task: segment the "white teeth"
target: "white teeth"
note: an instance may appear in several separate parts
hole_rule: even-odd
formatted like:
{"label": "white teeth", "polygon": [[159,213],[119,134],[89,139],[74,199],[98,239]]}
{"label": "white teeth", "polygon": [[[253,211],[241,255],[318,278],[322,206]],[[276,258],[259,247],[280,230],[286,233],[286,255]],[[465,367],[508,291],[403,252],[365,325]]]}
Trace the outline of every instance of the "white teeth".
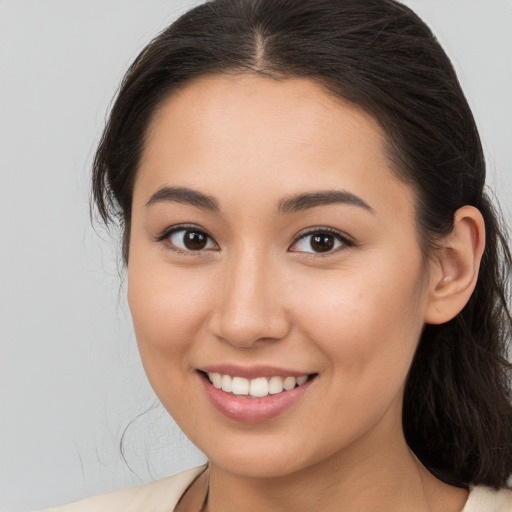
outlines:
{"label": "white teeth", "polygon": [[269,383],[266,378],[262,377],[263,378],[257,378],[250,381],[249,395],[255,397],[266,397],[269,393]]}
{"label": "white teeth", "polygon": [[297,377],[296,381],[298,386],[301,386],[307,379],[307,375],[305,375],[303,376]]}
{"label": "white teeth", "polygon": [[296,378],[294,377],[286,377],[283,382],[283,389],[287,391],[293,389],[296,385]]}
{"label": "white teeth", "polygon": [[304,375],[297,377],[287,377],[273,376],[269,379],[261,377],[250,380],[242,377],[237,376],[223,375],[216,372],[212,372],[207,375],[216,389],[222,389],[224,392],[258,398],[264,397],[270,394],[276,394],[293,389],[297,386],[300,386],[307,381],[308,376]]}
{"label": "white teeth", "polygon": [[269,394],[277,394],[282,392],[283,390],[283,379],[280,377],[275,376],[270,378],[269,383]]}
{"label": "white teeth", "polygon": [[248,395],[249,393],[249,380],[241,377],[233,377],[232,380],[232,390],[233,394],[240,395]]}
{"label": "white teeth", "polygon": [[232,390],[232,378],[228,375],[223,375],[222,378],[222,383],[221,387],[223,391],[227,392],[231,392]]}
{"label": "white teeth", "polygon": [[221,389],[222,387],[222,383],[223,379],[221,374],[217,373],[211,373],[209,374],[208,374],[210,379],[213,384],[217,389]]}

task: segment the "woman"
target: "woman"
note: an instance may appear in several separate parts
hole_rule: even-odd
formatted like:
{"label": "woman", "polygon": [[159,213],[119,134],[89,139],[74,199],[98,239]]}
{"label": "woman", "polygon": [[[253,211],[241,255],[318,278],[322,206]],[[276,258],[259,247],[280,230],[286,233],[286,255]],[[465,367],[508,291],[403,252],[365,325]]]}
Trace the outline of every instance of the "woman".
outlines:
{"label": "woman", "polygon": [[485,166],[479,137],[470,111],[450,63],[427,27],[408,8],[392,0],[216,0],[191,10],[162,33],[137,58],[124,79],[95,158],[93,185],[96,206],[106,222],[120,218],[124,229],[123,254],[128,269],[128,297],[143,364],[157,396],[186,434],[208,456],[208,466],[142,487],[87,500],[61,510],[265,511],[269,510],[384,511],[512,511],[512,493],[505,488],[512,469],[512,414],[506,346],[512,326],[505,293],[512,260],[496,216],[484,190]]}

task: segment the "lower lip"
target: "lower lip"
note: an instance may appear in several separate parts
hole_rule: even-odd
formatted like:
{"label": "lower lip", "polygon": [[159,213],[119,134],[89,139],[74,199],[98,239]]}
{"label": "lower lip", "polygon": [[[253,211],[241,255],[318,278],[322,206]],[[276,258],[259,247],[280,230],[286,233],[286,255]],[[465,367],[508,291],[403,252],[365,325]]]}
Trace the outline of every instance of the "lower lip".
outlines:
{"label": "lower lip", "polygon": [[303,384],[291,390],[272,395],[270,394],[262,398],[249,398],[225,392],[213,386],[207,377],[200,373],[200,376],[207,395],[215,407],[225,416],[233,420],[244,423],[258,423],[270,420],[279,416],[295,404],[300,401],[309,387],[313,379],[309,379]]}

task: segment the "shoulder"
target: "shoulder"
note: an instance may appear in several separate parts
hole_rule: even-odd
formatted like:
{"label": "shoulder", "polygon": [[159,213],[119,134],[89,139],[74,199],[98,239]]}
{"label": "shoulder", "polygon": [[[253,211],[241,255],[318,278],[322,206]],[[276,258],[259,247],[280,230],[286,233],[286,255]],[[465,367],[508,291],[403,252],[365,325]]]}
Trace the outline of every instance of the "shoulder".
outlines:
{"label": "shoulder", "polygon": [[41,512],[157,512],[169,512],[173,510],[178,500],[193,480],[205,469],[203,467],[194,468],[170,477],[159,480],[146,484],[85,499],[71,504],[49,509]]}
{"label": "shoulder", "polygon": [[476,486],[471,491],[467,502],[462,512],[512,512],[512,490],[506,489],[497,490],[483,486]]}

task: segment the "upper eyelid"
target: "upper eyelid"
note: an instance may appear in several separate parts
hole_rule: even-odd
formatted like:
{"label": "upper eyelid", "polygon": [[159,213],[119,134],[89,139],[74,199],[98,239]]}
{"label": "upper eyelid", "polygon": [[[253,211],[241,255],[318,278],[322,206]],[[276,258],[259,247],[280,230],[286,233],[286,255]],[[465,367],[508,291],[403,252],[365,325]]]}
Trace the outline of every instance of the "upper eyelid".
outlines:
{"label": "upper eyelid", "polygon": [[[290,247],[296,243],[302,238],[317,233],[329,233],[337,237],[347,244],[352,245],[355,243],[349,235],[334,228],[326,226],[313,226],[315,227],[305,228],[297,233],[292,239],[289,246]],[[183,230],[196,230],[201,232],[208,236],[218,247],[219,245],[215,239],[207,230],[196,224],[177,224],[179,225],[170,226],[166,228],[154,237],[156,241],[162,241],[169,237],[173,233]]]}
{"label": "upper eyelid", "polygon": [[198,231],[203,233],[213,240],[215,241],[214,237],[205,229],[198,225],[194,224],[179,224],[164,228],[160,233],[154,237],[158,240],[162,240],[166,238],[171,234],[179,231],[194,230]]}
{"label": "upper eyelid", "polygon": [[[352,238],[339,230],[325,226],[315,226],[317,227],[307,228],[296,235],[288,247],[288,252],[305,256],[309,258],[324,258],[336,255],[340,250],[352,248],[357,245]],[[335,237],[342,246],[332,250],[321,252],[310,251],[292,250],[295,245],[299,244],[302,239],[318,233],[327,233]]]}
{"label": "upper eyelid", "polygon": [[[154,241],[166,245],[168,249],[176,253],[188,256],[193,256],[197,257],[203,255],[208,252],[220,250],[220,246],[214,238],[207,230],[195,224],[178,224],[166,228],[157,235],[153,237]],[[214,248],[193,250],[183,249],[173,243],[169,240],[172,235],[181,231],[193,231],[200,232],[206,235],[209,240],[217,247]]]}
{"label": "upper eyelid", "polygon": [[292,243],[295,243],[303,237],[317,233],[328,233],[338,237],[343,240],[349,243],[354,243],[351,237],[345,233],[334,228],[329,227],[325,226],[316,226],[318,227],[307,228],[301,231],[292,239]]}

